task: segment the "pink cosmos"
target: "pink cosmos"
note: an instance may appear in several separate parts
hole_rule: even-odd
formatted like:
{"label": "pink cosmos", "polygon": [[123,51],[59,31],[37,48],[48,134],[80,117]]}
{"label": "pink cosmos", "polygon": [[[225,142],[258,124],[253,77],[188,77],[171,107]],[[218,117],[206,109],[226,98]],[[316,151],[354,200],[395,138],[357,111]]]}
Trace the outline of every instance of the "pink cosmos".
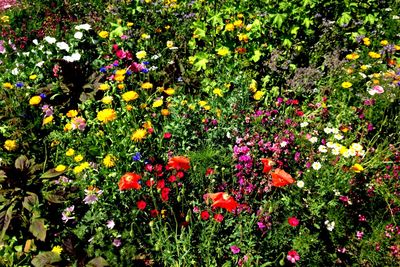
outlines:
{"label": "pink cosmos", "polygon": [[234,245],[230,247],[231,250],[233,254],[238,254],[240,252],[240,248]]}
{"label": "pink cosmos", "polygon": [[383,87],[379,85],[375,85],[375,86],[367,92],[371,95],[379,94],[382,94],[384,91]]}

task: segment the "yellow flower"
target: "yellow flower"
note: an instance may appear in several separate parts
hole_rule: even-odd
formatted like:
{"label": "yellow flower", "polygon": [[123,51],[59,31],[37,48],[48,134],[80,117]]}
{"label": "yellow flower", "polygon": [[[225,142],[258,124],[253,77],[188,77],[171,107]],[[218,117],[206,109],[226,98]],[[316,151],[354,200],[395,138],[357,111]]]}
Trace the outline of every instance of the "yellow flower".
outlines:
{"label": "yellow flower", "polygon": [[114,80],[119,82],[123,82],[125,78],[125,75],[116,74],[114,77]]}
{"label": "yellow flower", "polygon": [[373,84],[378,85],[379,84],[379,80],[374,79],[372,80]]}
{"label": "yellow flower", "polygon": [[229,54],[230,52],[228,48],[226,47],[222,47],[218,49],[217,50],[217,54],[221,56],[225,56]]}
{"label": "yellow flower", "polygon": [[108,84],[100,84],[98,89],[104,91],[108,90],[110,87]]}
{"label": "yellow flower", "polygon": [[143,123],[142,127],[146,129],[148,129],[152,128],[152,124],[151,121],[147,121]]}
{"label": "yellow flower", "polygon": [[241,13],[239,13],[238,15],[237,13],[237,17],[240,19],[244,18],[244,15]]}
{"label": "yellow flower", "polygon": [[246,29],[245,27],[246,31],[250,31],[252,29],[253,25],[251,24],[246,25]]}
{"label": "yellow flower", "polygon": [[129,91],[122,94],[122,96],[123,100],[127,102],[132,101],[138,98],[139,97],[138,93],[137,93],[134,91]]}
{"label": "yellow flower", "polygon": [[147,104],[146,103],[142,103],[141,105],[140,103],[140,108],[143,109],[147,108]]}
{"label": "yellow flower", "polygon": [[75,150],[71,148],[69,148],[66,152],[66,156],[73,156],[75,154]]}
{"label": "yellow flower", "polygon": [[0,20],[4,23],[9,23],[9,16],[2,16],[1,18],[0,16]]}
{"label": "yellow flower", "polygon": [[141,87],[143,89],[152,89],[153,88],[153,84],[149,82],[146,82],[142,84]]}
{"label": "yellow flower", "polygon": [[74,159],[75,162],[79,162],[83,160],[83,156],[80,154],[79,154],[75,156]]}
{"label": "yellow flower", "polygon": [[127,22],[127,27],[131,27],[135,24],[131,22]]}
{"label": "yellow flower", "polygon": [[3,87],[7,89],[11,89],[13,87],[11,83],[7,82],[5,83],[3,83]]}
{"label": "yellow flower", "polygon": [[4,148],[8,151],[12,151],[16,150],[18,146],[16,140],[12,140],[8,139],[9,140],[6,140],[4,144]]}
{"label": "yellow flower", "polygon": [[203,107],[208,103],[205,101],[200,101],[198,102],[201,107]]}
{"label": "yellow flower", "polygon": [[225,29],[227,31],[233,31],[234,29],[234,24],[230,23],[228,24],[226,24]]}
{"label": "yellow flower", "polygon": [[97,119],[102,122],[105,123],[107,123],[116,119],[117,117],[115,110],[111,109],[105,109],[100,111],[99,111],[97,115]]}
{"label": "yellow flower", "polygon": [[209,105],[205,105],[203,108],[206,110],[210,110],[211,108],[211,106]]}
{"label": "yellow flower", "polygon": [[53,121],[54,118],[52,114],[51,116],[45,117],[43,120],[42,125],[45,125]]}
{"label": "yellow flower", "polygon": [[367,65],[363,65],[359,67],[361,68],[360,69],[364,71],[368,69],[368,66]]}
{"label": "yellow flower", "polygon": [[346,55],[346,59],[350,60],[354,60],[359,58],[359,55],[355,53],[350,54]]}
{"label": "yellow flower", "polygon": [[33,74],[34,75],[30,75],[29,78],[29,79],[34,80],[37,78],[37,75]]}
{"label": "yellow flower", "polygon": [[247,43],[248,42],[248,38],[247,34],[239,33],[241,34],[238,34],[239,41],[242,41]]}
{"label": "yellow flower", "polygon": [[150,35],[149,35],[145,33],[144,32],[141,36],[141,39],[150,39]]}
{"label": "yellow flower", "polygon": [[131,111],[133,108],[133,106],[131,105],[127,105],[126,108],[127,111]]}
{"label": "yellow flower", "polygon": [[379,43],[383,46],[384,46],[388,45],[388,41],[387,40],[383,40]]}
{"label": "yellow flower", "polygon": [[53,246],[52,252],[56,253],[56,254],[60,255],[63,250],[64,249],[60,246],[55,246],[54,248]]}
{"label": "yellow flower", "polygon": [[72,118],[76,117],[78,115],[78,111],[76,110],[69,110],[66,114],[67,117]]}
{"label": "yellow flower", "polygon": [[223,94],[221,89],[217,88],[216,87],[213,91],[214,94],[220,97],[223,97]]}
{"label": "yellow flower", "polygon": [[164,92],[168,95],[170,96],[174,94],[175,92],[176,91],[172,88],[168,88],[162,91]]}
{"label": "yellow flower", "polygon": [[118,75],[125,75],[126,74],[126,70],[124,69],[121,69],[117,70],[115,74]]}
{"label": "yellow flower", "polygon": [[64,127],[64,131],[70,131],[72,128],[72,124],[71,123],[67,123]]}
{"label": "yellow flower", "polygon": [[136,53],[136,57],[139,59],[142,59],[146,57],[147,55],[148,54],[144,51],[140,51]]}
{"label": "yellow flower", "polygon": [[124,89],[125,87],[125,85],[123,84],[119,84],[117,85],[118,89]]}
{"label": "yellow flower", "polygon": [[350,88],[352,85],[352,83],[345,81],[347,82],[344,82],[340,85],[344,88]]}
{"label": "yellow flower", "polygon": [[29,104],[32,105],[37,105],[41,102],[42,98],[39,96],[34,96],[29,100]]}
{"label": "yellow flower", "polygon": [[66,170],[66,166],[61,164],[59,165],[57,165],[56,169],[55,167],[55,171],[60,172],[62,172]]}
{"label": "yellow flower", "polygon": [[382,56],[378,53],[372,51],[367,54],[372,58],[377,59],[381,57]]}
{"label": "yellow flower", "polygon": [[112,103],[113,99],[113,97],[111,96],[104,96],[101,100],[102,103],[107,104],[107,105]]}
{"label": "yellow flower", "polygon": [[265,93],[261,91],[256,91],[254,95],[253,96],[254,99],[258,101],[261,100]]}
{"label": "yellow flower", "polygon": [[162,108],[161,113],[163,116],[166,116],[170,115],[170,111],[167,109],[163,109]]}
{"label": "yellow flower", "polygon": [[167,41],[167,45],[166,43],[167,48],[172,48],[174,45],[173,41]]}
{"label": "yellow flower", "polygon": [[160,99],[156,99],[153,103],[152,107],[155,108],[159,107],[163,105],[163,99],[159,98]]}
{"label": "yellow flower", "polygon": [[108,154],[103,160],[103,164],[104,164],[106,168],[110,168],[115,166],[115,164],[116,158],[112,155]]}
{"label": "yellow flower", "polygon": [[394,47],[396,51],[400,50],[400,45],[394,45]]}
{"label": "yellow flower", "polygon": [[369,46],[371,43],[369,38],[366,37],[362,39],[364,44],[364,45]]}
{"label": "yellow flower", "polygon": [[241,27],[243,25],[243,21],[241,20],[237,20],[233,23],[235,27]]}
{"label": "yellow flower", "polygon": [[357,173],[359,173],[365,169],[359,164],[355,164],[351,167],[351,171],[352,170]]}
{"label": "yellow flower", "polygon": [[188,107],[189,109],[194,110],[196,106],[195,104],[189,104]]}
{"label": "yellow flower", "polygon": [[147,131],[144,129],[139,129],[135,131],[131,136],[131,140],[136,142],[140,142],[141,141],[146,137]]}
{"label": "yellow flower", "polygon": [[109,35],[110,34],[106,31],[101,31],[97,34],[102,38],[107,38]]}
{"label": "yellow flower", "polygon": [[257,83],[253,78],[249,87],[250,91],[254,93],[257,91]]}

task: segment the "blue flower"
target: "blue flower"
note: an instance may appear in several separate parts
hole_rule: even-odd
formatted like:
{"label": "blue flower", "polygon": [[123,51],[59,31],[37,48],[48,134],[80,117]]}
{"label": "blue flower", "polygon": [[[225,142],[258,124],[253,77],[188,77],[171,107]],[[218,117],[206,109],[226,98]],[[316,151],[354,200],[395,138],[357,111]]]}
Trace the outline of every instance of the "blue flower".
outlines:
{"label": "blue flower", "polygon": [[23,85],[23,82],[17,82],[16,85],[16,87],[20,88],[23,87],[24,83]]}
{"label": "blue flower", "polygon": [[107,71],[105,67],[101,67],[100,70],[100,72],[105,73]]}
{"label": "blue flower", "polygon": [[136,154],[132,157],[133,161],[139,161],[141,158],[141,153],[140,152],[136,152]]}
{"label": "blue flower", "polygon": [[145,68],[140,71],[143,73],[148,73],[150,71],[146,68]]}
{"label": "blue flower", "polygon": [[42,93],[41,92],[40,96],[43,100],[44,99],[46,98],[46,94]]}

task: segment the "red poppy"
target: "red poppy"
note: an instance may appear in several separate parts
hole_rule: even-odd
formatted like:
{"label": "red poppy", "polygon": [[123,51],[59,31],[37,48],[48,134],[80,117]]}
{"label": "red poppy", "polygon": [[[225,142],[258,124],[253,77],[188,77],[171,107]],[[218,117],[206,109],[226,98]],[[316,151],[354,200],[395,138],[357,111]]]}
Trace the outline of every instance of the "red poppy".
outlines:
{"label": "red poppy", "polygon": [[288,218],[288,222],[291,226],[295,227],[298,226],[299,222],[299,220],[295,217],[290,217]]}
{"label": "red poppy", "polygon": [[187,170],[190,168],[190,162],[188,158],[183,156],[175,156],[170,159],[167,165],[167,168],[169,169],[182,170],[180,169]]}
{"label": "red poppy", "polygon": [[206,211],[202,211],[201,214],[201,219],[204,220],[208,220],[210,216],[211,215],[207,212],[209,211],[204,210]]}
{"label": "red poppy", "polygon": [[262,158],[260,159],[264,166],[263,165],[264,169],[263,167],[263,173],[268,173],[272,170],[272,166],[276,163],[270,159],[266,158]]}
{"label": "red poppy", "polygon": [[161,181],[160,179],[157,183],[157,187],[156,185],[157,189],[161,189],[165,187],[165,181],[163,178]]}
{"label": "red poppy", "polygon": [[272,182],[273,186],[277,187],[281,187],[294,183],[295,180],[291,177],[292,176],[284,171],[284,170],[278,168],[274,170],[275,171],[271,174],[272,176]]}
{"label": "red poppy", "polygon": [[141,200],[137,202],[137,206],[139,210],[144,210],[146,208],[147,204],[145,201]]}
{"label": "red poppy", "polygon": [[175,175],[171,175],[170,177],[169,175],[168,181],[171,182],[171,183],[176,181],[176,176]]}
{"label": "red poppy", "polygon": [[238,204],[232,196],[230,196],[226,193],[222,192],[217,192],[219,193],[210,193],[205,195],[206,201],[210,198],[213,202],[214,203],[210,206],[215,207],[224,208],[228,211],[230,212],[235,209],[237,208]]}
{"label": "red poppy", "polygon": [[166,187],[164,187],[163,189],[162,187],[161,194],[161,199],[164,201],[168,201],[169,197],[169,193],[171,189]]}
{"label": "red poppy", "polygon": [[137,174],[129,172],[127,173],[125,173],[120,179],[119,184],[118,182],[119,190],[138,189],[142,188],[141,187],[141,185],[139,183],[140,178],[141,180],[141,176]]}
{"label": "red poppy", "polygon": [[184,172],[180,171],[178,173],[177,171],[176,177],[180,179],[182,179],[184,176]]}
{"label": "red poppy", "polygon": [[170,139],[172,135],[171,133],[167,132],[165,133],[164,134],[164,139]]}
{"label": "red poppy", "polygon": [[213,168],[207,168],[206,173],[205,175],[208,176],[214,174],[215,172]]}
{"label": "red poppy", "polygon": [[155,217],[157,217],[159,213],[158,210],[154,209],[150,211],[150,216],[154,218]]}
{"label": "red poppy", "polygon": [[214,218],[217,222],[222,222],[224,218],[225,217],[221,214],[216,214],[215,213]]}

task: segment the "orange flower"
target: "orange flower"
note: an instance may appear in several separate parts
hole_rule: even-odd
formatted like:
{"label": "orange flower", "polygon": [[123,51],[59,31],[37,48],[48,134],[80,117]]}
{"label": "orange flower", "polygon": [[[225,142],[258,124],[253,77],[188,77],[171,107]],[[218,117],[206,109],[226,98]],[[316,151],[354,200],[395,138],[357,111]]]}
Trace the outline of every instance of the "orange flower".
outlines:
{"label": "orange flower", "polygon": [[295,180],[291,177],[292,176],[284,171],[284,170],[278,168],[274,170],[275,171],[271,174],[272,176],[272,180],[273,186],[277,187],[281,187],[294,183]]}
{"label": "orange flower", "polygon": [[269,173],[271,171],[272,167],[275,163],[275,162],[270,159],[266,158],[262,158],[260,159],[264,166],[263,173]]}
{"label": "orange flower", "polygon": [[137,174],[128,172],[121,177],[119,183],[118,182],[119,190],[137,189],[137,190],[141,188],[141,184],[140,186],[139,181],[141,178],[141,176]]}
{"label": "orange flower", "polygon": [[233,197],[224,192],[219,192],[217,193],[211,193],[205,194],[206,203],[208,203],[208,199],[211,199],[213,203],[211,206],[214,207],[225,208],[227,211],[232,212],[232,210],[236,209],[238,205],[238,204]]}
{"label": "orange flower", "polygon": [[175,156],[177,157],[172,157],[169,161],[167,165],[167,168],[169,169],[182,170],[180,169],[187,170],[190,168],[190,163],[189,158],[182,156]]}

